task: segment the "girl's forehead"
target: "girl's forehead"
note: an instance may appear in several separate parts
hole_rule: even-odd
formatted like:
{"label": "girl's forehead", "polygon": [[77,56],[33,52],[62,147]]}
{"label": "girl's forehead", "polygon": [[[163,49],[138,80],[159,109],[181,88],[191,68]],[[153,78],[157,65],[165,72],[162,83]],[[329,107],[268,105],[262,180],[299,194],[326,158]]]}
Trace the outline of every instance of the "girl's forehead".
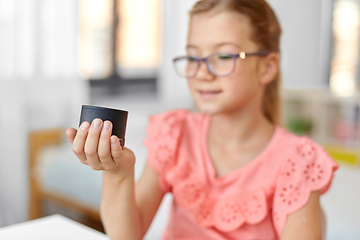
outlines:
{"label": "girl's forehead", "polygon": [[242,50],[246,50],[249,48],[253,48],[254,43],[251,39],[251,32],[252,28],[249,19],[245,16],[239,13],[233,12],[226,12],[224,11],[219,13],[202,13],[193,15],[190,19],[187,43],[187,47],[202,48],[207,48],[220,46],[224,46],[224,43],[230,43],[227,45],[237,45]]}

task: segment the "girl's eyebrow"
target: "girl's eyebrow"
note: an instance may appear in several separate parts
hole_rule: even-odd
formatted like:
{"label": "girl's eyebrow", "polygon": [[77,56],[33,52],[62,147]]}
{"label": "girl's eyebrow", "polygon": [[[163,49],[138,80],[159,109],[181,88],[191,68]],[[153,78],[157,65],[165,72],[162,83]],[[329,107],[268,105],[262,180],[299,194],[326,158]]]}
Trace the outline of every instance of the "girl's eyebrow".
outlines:
{"label": "girl's eyebrow", "polygon": [[237,44],[232,42],[222,42],[224,43],[220,43],[215,45],[216,47],[220,47],[224,45],[232,45],[238,47],[239,48],[241,47]]}
{"label": "girl's eyebrow", "polygon": [[[224,45],[232,45],[236,47],[241,49],[240,45],[237,44],[232,42],[222,42],[224,43],[219,43],[213,46],[217,47],[216,48],[220,47]],[[198,47],[194,45],[188,44],[186,48],[186,49],[193,48],[197,49]]]}
{"label": "girl's eyebrow", "polygon": [[194,45],[188,45],[187,44],[186,49],[193,48],[197,49],[198,48]]}

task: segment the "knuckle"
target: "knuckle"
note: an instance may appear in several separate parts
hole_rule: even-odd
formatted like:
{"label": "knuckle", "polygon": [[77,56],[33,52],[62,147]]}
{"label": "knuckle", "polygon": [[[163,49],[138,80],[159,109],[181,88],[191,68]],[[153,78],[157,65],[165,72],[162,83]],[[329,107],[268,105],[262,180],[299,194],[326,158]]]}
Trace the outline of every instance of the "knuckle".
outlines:
{"label": "knuckle", "polygon": [[85,160],[79,159],[82,164],[87,165],[89,164],[87,162],[86,159]]}
{"label": "knuckle", "polygon": [[91,164],[90,167],[94,170],[99,171],[104,169],[99,165],[97,164]]}
{"label": "knuckle", "polygon": [[100,150],[98,153],[99,158],[102,159],[109,158],[110,157],[110,153],[111,152],[107,151]]}
{"label": "knuckle", "polygon": [[119,151],[113,151],[111,155],[113,156],[111,157],[117,158],[118,158],[118,159],[122,157],[122,153]]}
{"label": "knuckle", "polygon": [[85,149],[85,154],[86,156],[91,158],[97,156],[97,152],[93,149]]}
{"label": "knuckle", "polygon": [[117,147],[112,147],[111,150],[112,155],[120,155],[124,152],[123,151],[120,146],[115,146]]}
{"label": "knuckle", "polygon": [[105,164],[104,166],[104,170],[108,171],[113,170],[114,170],[114,166],[113,166],[109,164]]}
{"label": "knuckle", "polygon": [[73,145],[72,150],[76,155],[82,154],[81,153],[83,149],[80,148],[80,147]]}

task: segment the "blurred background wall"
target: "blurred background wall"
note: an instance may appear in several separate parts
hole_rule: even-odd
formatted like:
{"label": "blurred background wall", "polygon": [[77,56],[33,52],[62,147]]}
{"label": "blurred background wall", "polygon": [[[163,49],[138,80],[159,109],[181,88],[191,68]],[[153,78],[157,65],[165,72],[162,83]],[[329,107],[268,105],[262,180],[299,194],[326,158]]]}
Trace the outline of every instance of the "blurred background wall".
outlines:
{"label": "blurred background wall", "polygon": [[[0,0],[0,227],[28,220],[29,173],[28,132],[44,129],[77,127],[81,104],[91,104],[130,110],[128,135],[129,141],[138,151],[137,176],[141,173],[147,150],[140,147],[149,115],[173,108],[192,108],[193,104],[187,89],[186,81],[178,77],[173,70],[172,59],[185,53],[185,45],[189,11],[195,0],[167,1],[150,0]],[[284,125],[295,132],[308,135],[328,147],[333,155],[357,168],[359,151],[358,112],[359,69],[358,65],[359,45],[359,0],[301,0],[296,1],[278,0],[269,0],[278,16],[283,29],[281,56],[283,73]]]}
{"label": "blurred background wall", "polygon": [[30,130],[68,125],[73,125],[81,102],[87,102],[88,83],[80,78],[77,73],[78,5],[75,1],[39,1],[35,0],[15,1],[1,0],[0,5],[0,98],[1,105],[0,112],[1,133],[0,137],[1,141],[0,154],[0,180],[1,184],[0,191],[0,224],[5,225],[26,220],[27,216],[28,194],[28,154],[27,135]]}

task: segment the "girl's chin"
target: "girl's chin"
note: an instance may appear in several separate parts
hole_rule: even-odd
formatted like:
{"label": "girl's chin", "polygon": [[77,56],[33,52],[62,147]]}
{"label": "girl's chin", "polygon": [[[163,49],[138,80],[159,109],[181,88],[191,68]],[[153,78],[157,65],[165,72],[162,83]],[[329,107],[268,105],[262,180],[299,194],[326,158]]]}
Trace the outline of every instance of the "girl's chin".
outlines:
{"label": "girl's chin", "polygon": [[197,105],[198,108],[201,113],[209,115],[213,115],[218,114],[222,112],[220,108],[217,106],[213,106],[205,105],[199,104],[201,105]]}

